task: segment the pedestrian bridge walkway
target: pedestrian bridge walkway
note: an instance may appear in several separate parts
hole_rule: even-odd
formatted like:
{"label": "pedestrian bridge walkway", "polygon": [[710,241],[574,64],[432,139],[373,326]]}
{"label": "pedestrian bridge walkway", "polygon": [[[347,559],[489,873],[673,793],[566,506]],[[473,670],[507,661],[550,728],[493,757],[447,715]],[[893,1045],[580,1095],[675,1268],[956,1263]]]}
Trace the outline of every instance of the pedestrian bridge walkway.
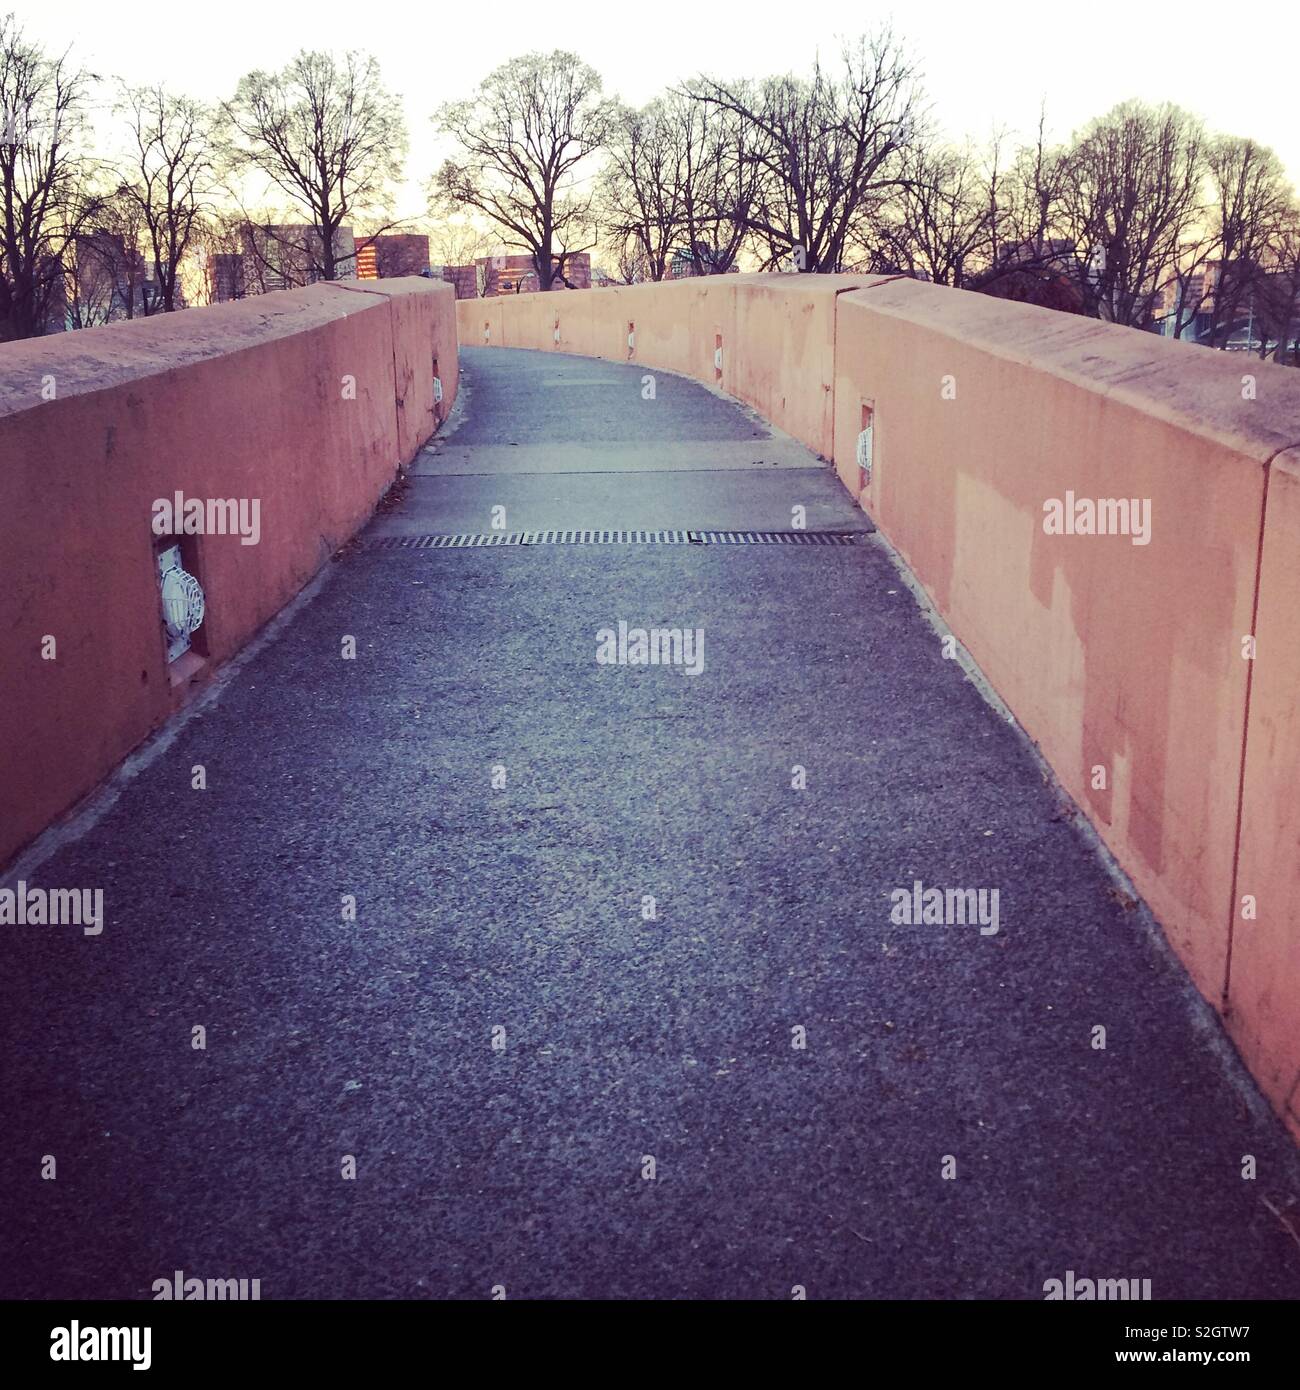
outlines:
{"label": "pedestrian bridge walkway", "polygon": [[[259,1279],[263,1298],[384,1296],[791,1297],[1041,1298],[1052,1279],[1147,1279],[1156,1298],[1296,1297],[1300,1252],[1280,1213],[1300,1194],[1294,1148],[1148,915],[1112,876],[1027,741],[967,675],[891,552],[824,461],[735,402],[665,370],[546,352],[468,347],[457,409],[368,529],[285,616],[28,876],[33,882],[102,885],[114,911],[100,937],[29,927],[0,977],[7,1092],[5,1297],[141,1297],[172,1274]],[[754,543],[759,532],[836,539],[835,543]],[[57,1182],[34,1181],[42,1155],[57,1156]],[[596,543],[547,533],[623,533]],[[436,543],[505,534],[512,544]]]}

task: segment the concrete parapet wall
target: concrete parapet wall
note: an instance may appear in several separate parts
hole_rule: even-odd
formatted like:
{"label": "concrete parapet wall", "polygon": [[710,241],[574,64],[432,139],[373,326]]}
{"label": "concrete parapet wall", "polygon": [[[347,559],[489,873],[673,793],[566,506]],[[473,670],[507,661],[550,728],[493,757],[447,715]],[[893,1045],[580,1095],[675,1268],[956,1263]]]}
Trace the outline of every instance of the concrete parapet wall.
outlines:
{"label": "concrete parapet wall", "polygon": [[1292,449],[1274,459],[1269,471],[1255,631],[1258,652],[1252,669],[1237,877],[1228,978],[1228,1027],[1266,1092],[1300,1134],[1300,449]]}
{"label": "concrete parapet wall", "polygon": [[[734,394],[834,464],[841,479],[889,538],[1150,905],[1199,990],[1219,1011],[1265,1094],[1300,1137],[1300,730],[1300,372],[1102,323],[899,278],[746,275],[460,303],[462,341],[478,344],[488,317],[493,345],[576,352],[676,371]],[[1095,504],[1113,525],[1127,504],[1127,533],[1052,534],[1051,516]],[[857,440],[867,422],[873,439],[869,481],[858,466]],[[1037,924],[1044,930],[1071,930],[1065,921]]]}
{"label": "concrete parapet wall", "polygon": [[[372,281],[338,281],[341,288],[387,299],[392,322],[393,354],[400,456],[404,464],[409,462],[447,416],[458,390],[458,336],[454,308],[454,289],[440,281],[428,282],[423,276]],[[443,400],[435,400],[434,379],[441,381]]]}
{"label": "concrete parapet wall", "polygon": [[[449,410],[457,383],[453,289],[438,282],[415,278],[368,285],[323,284],[225,305],[0,346],[0,707],[0,864],[92,789],[295,595],[368,518],[377,500],[435,427],[432,361],[436,353],[445,391],[440,414]],[[203,585],[207,611],[192,652],[169,665],[162,628],[152,505],[179,492],[186,498],[257,500],[260,538],[247,546],[236,533],[183,536],[184,562]]]}
{"label": "concrete parapet wall", "polygon": [[[1246,433],[1239,371],[1209,352],[1181,348],[1183,379],[1166,375],[1169,343],[1112,326],[900,280],[841,300],[837,390],[840,468],[851,462],[865,402],[874,414],[872,479],[859,498],[903,555],[943,615],[1140,888],[1207,999],[1223,991],[1248,664],[1241,657],[1241,639],[1250,629],[1265,467],[1275,446]],[[1055,535],[1045,533],[1045,502],[1076,499],[1136,499],[1149,505],[1149,540],[1139,545],[1131,535]],[[1219,392],[1221,435],[1182,407]]]}

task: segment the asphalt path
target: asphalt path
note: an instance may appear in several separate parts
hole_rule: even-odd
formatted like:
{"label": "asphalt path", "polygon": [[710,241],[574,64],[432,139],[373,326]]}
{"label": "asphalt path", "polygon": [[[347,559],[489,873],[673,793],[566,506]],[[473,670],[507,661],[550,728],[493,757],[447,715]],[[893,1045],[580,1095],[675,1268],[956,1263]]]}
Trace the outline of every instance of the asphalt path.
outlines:
{"label": "asphalt path", "polygon": [[[464,352],[465,394],[452,431],[425,450],[404,493],[331,568],[323,585],[130,780],[98,822],[45,859],[31,883],[104,888],[106,925],[97,938],[68,927],[8,927],[0,993],[4,1080],[2,1296],[147,1297],[160,1277],[259,1278],[263,1299],[295,1297],[675,1297],[1040,1298],[1050,1278],[1148,1278],[1156,1299],[1300,1295],[1300,1248],[1275,1214],[1300,1195],[1295,1152],[1183,974],[1114,882],[1019,735],[950,659],[890,557],[823,463],[705,388],[644,368],[481,348]],[[440,548],[372,544],[425,535],[576,528],[789,530],[799,514],[810,530],[857,533],[853,545],[546,544]],[[696,666],[599,663],[597,634],[620,625],[702,631]],[[914,885],[998,893],[997,920],[948,925],[890,920]]]}

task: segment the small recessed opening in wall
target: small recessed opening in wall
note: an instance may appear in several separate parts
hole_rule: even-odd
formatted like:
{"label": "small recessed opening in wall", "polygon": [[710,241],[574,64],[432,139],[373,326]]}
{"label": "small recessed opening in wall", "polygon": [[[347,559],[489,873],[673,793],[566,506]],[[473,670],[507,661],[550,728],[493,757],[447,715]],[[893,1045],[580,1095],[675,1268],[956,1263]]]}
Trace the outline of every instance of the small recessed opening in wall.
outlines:
{"label": "small recessed opening in wall", "polygon": [[442,415],[443,390],[439,370],[439,360],[437,354],[434,354],[432,361],[433,391],[434,406],[433,410],[435,421],[441,421]]}
{"label": "small recessed opening in wall", "polygon": [[874,462],[874,439],[875,411],[874,402],[869,400],[861,400],[860,428],[857,441],[856,454],[861,486],[865,489],[871,484]]}
{"label": "small recessed opening in wall", "polygon": [[715,336],[714,364],[715,374],[715,380],[721,380],[723,373],[723,336],[719,331]]}
{"label": "small recessed opening in wall", "polygon": [[560,322],[558,318],[555,318],[553,325],[553,341],[558,344],[561,340]]}
{"label": "small recessed opening in wall", "polygon": [[634,355],[635,347],[635,325],[634,321],[628,321],[627,328],[627,347],[629,359]]}
{"label": "small recessed opening in wall", "polygon": [[158,588],[159,622],[169,677],[173,686],[183,683],[205,664],[209,651],[205,624],[206,602],[201,581],[197,536],[167,534],[153,537],[153,555]]}

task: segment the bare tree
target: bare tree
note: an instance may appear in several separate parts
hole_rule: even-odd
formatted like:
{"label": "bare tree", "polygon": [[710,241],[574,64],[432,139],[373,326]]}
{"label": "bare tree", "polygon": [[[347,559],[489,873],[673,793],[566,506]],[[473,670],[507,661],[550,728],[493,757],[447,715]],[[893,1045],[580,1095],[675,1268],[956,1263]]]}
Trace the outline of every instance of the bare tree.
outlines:
{"label": "bare tree", "polygon": [[886,272],[897,271],[941,285],[964,287],[990,264],[990,201],[977,157],[968,149],[918,146],[906,153],[900,185],[895,196],[878,204],[864,220],[858,234],[865,246],[869,269]]}
{"label": "bare tree", "polygon": [[430,233],[430,256],[432,264],[447,266],[463,266],[471,264],[488,255],[493,243],[484,231],[471,223],[442,220]]}
{"label": "bare tree", "polygon": [[1199,121],[1173,106],[1152,107],[1136,102],[1125,102],[1087,127],[1067,154],[1069,176],[1063,199],[1064,226],[1085,269],[1083,288],[1093,315],[1134,327],[1149,328],[1187,242],[1195,240],[1203,214],[1205,137]]}
{"label": "bare tree", "polygon": [[635,238],[627,238],[617,247],[614,279],[619,283],[627,285],[645,283],[651,281],[652,277],[651,267],[644,249]]}
{"label": "bare tree", "polygon": [[433,119],[441,132],[457,139],[462,155],[445,162],[434,179],[433,194],[439,204],[475,209],[502,230],[508,244],[526,250],[532,257],[540,288],[549,291],[557,280],[564,281],[566,264],[573,255],[593,248],[593,187],[585,176],[590,158],[607,140],[614,113],[614,103],[602,97],[599,74],[571,53],[556,51],[549,54],[532,53],[506,63],[487,76],[476,98],[443,105]]}
{"label": "bare tree", "polygon": [[1268,253],[1269,273],[1262,278],[1258,305],[1261,322],[1261,355],[1267,354],[1269,342],[1273,343],[1273,360],[1278,364],[1300,367],[1300,204],[1293,200],[1275,227]]}
{"label": "bare tree", "polygon": [[612,121],[608,155],[600,181],[601,219],[618,248],[619,274],[633,274],[654,282],[664,279],[674,246],[681,235],[684,219],[683,194],[683,151],[675,113],[666,99],[660,97],[639,111],[621,108]]}
{"label": "bare tree", "polygon": [[1064,199],[1072,176],[1066,152],[1048,143],[1046,113],[1042,109],[1033,144],[1020,146],[1004,170],[1001,158],[1001,137],[995,139],[988,155],[986,184],[989,206],[990,258],[994,266],[1012,259],[1019,265],[1047,262],[1059,256],[1064,216]]}
{"label": "bare tree", "polygon": [[662,279],[687,267],[694,276],[724,273],[734,266],[749,234],[749,222],[763,174],[756,161],[748,156],[754,130],[737,114],[700,99],[689,85],[655,100],[640,112],[621,111],[610,140],[610,151],[600,184],[603,231],[612,237],[619,276],[626,282]]}
{"label": "bare tree", "polygon": [[705,77],[692,86],[698,100],[741,118],[754,134],[744,156],[762,172],[748,226],[766,247],[769,266],[791,258],[808,271],[832,272],[842,269],[854,224],[866,204],[900,183],[902,153],[915,138],[919,121],[919,88],[915,69],[887,28],[844,48],[838,73],[830,73],[817,61],[810,79],[788,76],[730,85]]}
{"label": "bare tree", "polygon": [[148,88],[127,89],[122,96],[134,143],[131,159],[131,176],[123,191],[137,202],[152,263],[152,293],[145,302],[146,314],[156,308],[168,313],[176,309],[181,262],[191,248],[195,232],[206,209],[213,176],[213,130],[211,113],[188,97],[172,95],[159,85]]}
{"label": "bare tree", "polygon": [[1083,289],[1088,275],[1065,228],[1065,198],[1071,175],[1066,151],[1048,142],[1046,109],[1041,109],[1033,143],[1018,146],[1006,158],[1006,133],[996,131],[987,149],[978,183],[983,202],[986,233],[982,254],[964,264],[965,287],[997,297],[1077,314],[1085,313],[1090,305]]}
{"label": "bare tree", "polygon": [[339,246],[339,229],[356,215],[376,216],[387,210],[392,185],[400,178],[407,144],[400,102],[383,87],[376,59],[353,51],[341,56],[303,51],[278,73],[253,72],[241,79],[235,97],[222,108],[229,135],[229,151],[235,170],[258,170],[305,214],[312,236],[305,244],[313,260],[313,278],[335,280],[346,255]]}
{"label": "bare tree", "polygon": [[55,312],[62,292],[65,262],[97,202],[86,194],[89,161],[82,148],[86,106],[94,77],[69,62],[67,55],[52,59],[26,38],[11,15],[0,17],[0,341],[42,335]]}
{"label": "bare tree", "polygon": [[[473,268],[472,290],[476,297],[485,297],[491,279],[485,260],[497,243],[479,226],[468,220],[442,218],[430,230],[430,260],[433,268]],[[455,281],[458,294],[463,294],[466,288],[465,281],[458,276]]]}
{"label": "bare tree", "polygon": [[1212,193],[1212,216],[1218,272],[1213,289],[1214,321],[1209,340],[1210,346],[1223,346],[1254,301],[1268,268],[1271,247],[1289,212],[1290,196],[1284,168],[1273,151],[1248,139],[1220,137],[1209,144],[1207,163]]}
{"label": "bare tree", "polygon": [[698,88],[690,85],[673,95],[674,118],[680,131],[682,230],[694,275],[728,273],[735,265],[750,234],[750,225],[766,172],[753,154],[765,137],[736,111],[699,99]]}

